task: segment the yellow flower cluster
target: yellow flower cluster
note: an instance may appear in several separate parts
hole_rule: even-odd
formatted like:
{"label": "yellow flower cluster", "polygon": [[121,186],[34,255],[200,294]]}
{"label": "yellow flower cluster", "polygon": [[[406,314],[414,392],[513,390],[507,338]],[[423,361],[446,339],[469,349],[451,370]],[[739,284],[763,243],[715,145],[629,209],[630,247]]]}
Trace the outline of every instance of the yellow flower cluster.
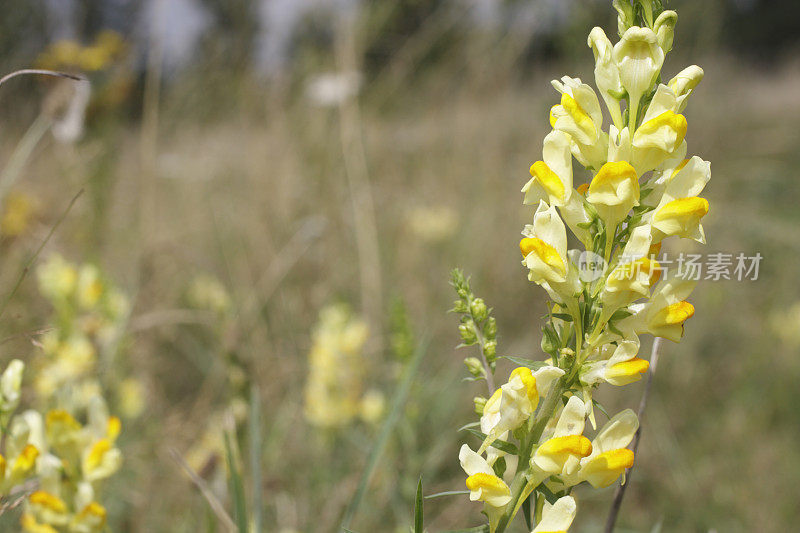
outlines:
{"label": "yellow flower cluster", "polygon": [[56,41],[40,54],[36,62],[40,68],[55,70],[76,69],[81,71],[92,72],[103,70],[107,68],[125,52],[126,46],[121,35],[111,30],[103,30],[97,36],[92,44],[84,46],[77,42],[69,40]]}
{"label": "yellow flower cluster", "polygon": [[121,464],[122,456],[115,443],[121,429],[120,419],[109,415],[103,396],[94,396],[86,411],[86,423],[82,424],[64,409],[49,410],[45,416],[32,408],[14,415],[19,404],[24,365],[20,360],[12,360],[0,378],[0,420],[3,429],[0,459],[0,494],[18,493],[25,490],[22,486],[28,480],[36,478],[36,490],[27,497],[21,521],[22,530],[31,533],[93,533],[103,531],[106,523],[106,510],[96,499],[102,482],[117,471]]}
{"label": "yellow flower cluster", "polygon": [[[40,292],[52,305],[55,311],[54,324],[41,338],[41,346],[44,356],[37,364],[34,386],[40,397],[47,399],[49,407],[57,406],[73,413],[87,408],[91,399],[101,393],[102,388],[97,378],[98,359],[110,361],[113,357],[123,331],[129,305],[125,296],[106,282],[96,266],[89,264],[77,266],[68,262],[58,254],[50,257],[37,271]],[[129,383],[124,389],[135,396],[135,387]]]}
{"label": "yellow flower cluster", "polygon": [[[628,448],[638,428],[638,417],[629,408],[614,416],[590,439],[583,434],[587,420],[596,428],[594,389],[604,382],[619,387],[636,381],[648,370],[649,362],[638,357],[642,333],[678,342],[683,334],[683,323],[695,313],[692,305],[686,301],[695,283],[676,277],[664,280],[656,256],[663,240],[673,237],[705,241],[701,220],[708,211],[708,202],[699,196],[710,178],[710,163],[697,156],[687,158],[685,106],[704,73],[700,67],[689,66],[666,83],[661,83],[661,69],[670,46],[677,15],[654,0],[617,1],[620,40],[613,45],[599,26],[592,30],[587,41],[595,56],[595,84],[613,122],[603,130],[603,111],[595,89],[577,78],[565,77],[552,83],[561,99],[550,111],[551,132],[544,138],[543,157],[530,167],[531,178],[523,188],[525,204],[537,206],[532,224],[525,227],[520,247],[530,280],[544,288],[553,300],[541,347],[549,356],[546,361],[516,360],[521,365],[482,405],[479,427],[485,441],[475,452],[466,443],[459,454],[471,500],[483,500],[491,531],[504,531],[529,495],[537,504],[535,531],[566,531],[576,511],[571,489],[584,481],[596,489],[614,484],[634,463],[634,453]],[[573,160],[586,169],[587,183],[575,184]],[[568,249],[568,228],[586,250]]]}
{"label": "yellow flower cluster", "polygon": [[[24,364],[13,360],[0,381],[2,427],[8,429],[3,436],[4,452],[0,465],[3,493],[11,491],[29,478],[36,477],[38,488],[26,499],[21,522],[22,530],[33,533],[51,532],[90,533],[105,530],[106,512],[98,497],[102,482],[119,470],[123,456],[115,444],[121,429],[121,419],[110,415],[103,393],[103,386],[97,378],[99,358],[113,358],[129,308],[125,297],[105,281],[94,265],[76,266],[53,254],[37,271],[40,291],[54,307],[53,327],[43,334],[40,344],[42,354],[34,360],[35,369],[33,383],[42,411],[30,409],[11,417],[18,404]],[[139,411],[125,414],[136,415],[143,408],[141,390],[137,382],[128,379],[117,382],[120,403]]]}
{"label": "yellow flower cluster", "polygon": [[320,319],[313,336],[313,344],[309,356],[309,369],[305,390],[305,416],[310,423],[321,428],[339,428],[347,426],[359,417],[367,422],[375,422],[382,416],[384,408],[384,396],[376,389],[364,390],[367,368],[363,350],[369,333],[365,321],[353,317],[345,305],[335,305],[322,309]]}

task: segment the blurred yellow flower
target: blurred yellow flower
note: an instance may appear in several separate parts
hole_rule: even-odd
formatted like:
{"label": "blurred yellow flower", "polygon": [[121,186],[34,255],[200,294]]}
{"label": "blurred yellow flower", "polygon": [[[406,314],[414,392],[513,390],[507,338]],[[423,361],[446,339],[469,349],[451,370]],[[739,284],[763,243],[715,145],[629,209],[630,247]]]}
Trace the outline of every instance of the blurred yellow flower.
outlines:
{"label": "blurred yellow flower", "polygon": [[416,237],[425,242],[432,243],[444,241],[455,234],[459,221],[458,213],[454,209],[442,205],[438,206],[425,206],[413,208],[407,212],[407,224],[409,229]]}
{"label": "blurred yellow flower", "polygon": [[309,369],[305,389],[305,414],[309,422],[320,427],[333,428],[346,426],[359,416],[369,421],[378,419],[383,409],[383,400],[379,392],[373,390],[364,395],[365,366],[363,348],[368,336],[368,330],[365,321],[353,317],[345,305],[333,305],[322,310],[319,323],[313,333],[313,345],[309,354]]}
{"label": "blurred yellow flower", "polygon": [[36,212],[36,205],[34,199],[25,193],[14,191],[7,195],[0,220],[0,234],[7,237],[16,237],[21,235],[27,231]]}

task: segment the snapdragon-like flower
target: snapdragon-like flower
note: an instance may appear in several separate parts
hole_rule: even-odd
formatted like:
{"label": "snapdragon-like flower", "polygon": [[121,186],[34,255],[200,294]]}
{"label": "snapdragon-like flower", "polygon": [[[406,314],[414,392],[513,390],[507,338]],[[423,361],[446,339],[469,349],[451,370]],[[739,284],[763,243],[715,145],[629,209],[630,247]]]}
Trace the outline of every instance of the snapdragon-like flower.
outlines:
{"label": "snapdragon-like flower", "polygon": [[592,450],[591,442],[583,435],[586,416],[586,407],[583,401],[575,395],[569,399],[560,416],[552,434],[539,446],[531,459],[532,466],[542,474],[542,479],[551,475],[566,474],[572,474],[578,466],[578,460],[590,454]]}
{"label": "snapdragon-like flower", "polygon": [[552,85],[561,95],[561,103],[551,108],[550,116],[551,124],[555,130],[559,130],[569,135],[572,141],[572,152],[583,165],[597,168],[605,158],[607,147],[607,135],[602,129],[603,118],[598,98],[593,89],[578,78],[571,78],[566,76],[559,80],[553,80]]}
{"label": "snapdragon-like flower", "polygon": [[601,382],[605,382],[617,386],[623,386],[638,381],[647,370],[649,366],[649,361],[637,357],[639,346],[638,340],[622,340],[616,345],[604,345],[598,352],[597,358],[590,357],[582,370],[580,378],[581,382],[586,385],[594,385]]}
{"label": "snapdragon-like flower", "polygon": [[[544,288],[550,297],[541,347],[546,354],[544,362],[509,356],[518,366],[501,387],[491,386],[496,360],[496,329],[492,329],[491,359],[469,358],[466,362],[473,378],[490,382],[490,398],[475,397],[483,442],[476,452],[465,443],[459,456],[472,500],[483,501],[491,532],[505,532],[523,504],[537,520],[533,533],[565,532],[571,524],[576,510],[570,491],[583,483],[599,489],[617,482],[634,463],[634,453],[629,447],[638,429],[638,416],[629,408],[611,417],[591,440],[585,433],[587,419],[596,430],[599,412],[606,412],[594,396],[600,386],[620,387],[637,382],[649,371],[651,362],[640,356],[641,334],[681,341],[685,323],[696,311],[688,299],[696,283],[677,277],[667,277],[658,259],[662,242],[673,237],[706,242],[701,222],[709,210],[709,202],[700,196],[710,178],[710,163],[689,152],[687,140],[688,123],[684,114],[689,98],[704,75],[699,66],[690,66],[662,84],[665,55],[671,50],[677,13],[662,9],[659,1],[616,2],[620,40],[614,45],[601,27],[592,29],[587,41],[594,57],[596,87],[612,119],[607,132],[603,130],[603,114],[596,91],[580,79],[566,76],[552,83],[562,96],[549,115],[552,129],[544,139],[542,157],[530,167],[531,177],[522,189],[525,205],[536,205],[532,224],[525,226],[519,246],[529,280]],[[460,331],[466,345],[484,345],[472,323],[462,318]],[[459,271],[455,285],[462,303],[475,300]],[[569,249],[568,229],[585,249]]]}
{"label": "snapdragon-like flower", "polygon": [[602,488],[610,485],[624,474],[625,470],[633,465],[634,459],[634,453],[627,448],[634,436],[638,428],[638,419],[633,411],[629,409],[620,413],[608,421],[592,442],[592,451],[590,455],[581,460],[580,468],[576,475],[580,480],[584,480],[596,488]]}

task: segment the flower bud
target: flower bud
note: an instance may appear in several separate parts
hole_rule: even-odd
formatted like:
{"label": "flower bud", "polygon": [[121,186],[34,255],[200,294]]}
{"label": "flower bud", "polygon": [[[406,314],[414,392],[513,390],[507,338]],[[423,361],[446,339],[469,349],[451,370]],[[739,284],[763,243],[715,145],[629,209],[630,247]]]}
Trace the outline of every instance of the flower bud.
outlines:
{"label": "flower bud", "polygon": [[485,377],[485,371],[483,367],[482,363],[478,358],[474,357],[469,357],[464,359],[464,363],[468,370],[471,375],[477,378],[481,378]]}
{"label": "flower bud", "polygon": [[469,309],[466,303],[462,300],[455,300],[453,306],[453,311],[457,313],[468,313]]}
{"label": "flower bud", "polygon": [[484,327],[484,334],[486,338],[491,340],[495,338],[497,333],[497,328],[496,321],[494,317],[489,317]]}
{"label": "flower bud", "polygon": [[484,343],[484,352],[486,356],[490,361],[495,359],[496,355],[497,341],[495,340],[490,340]]}
{"label": "flower bud", "polygon": [[618,32],[620,37],[631,27],[635,24],[635,17],[633,5],[627,0],[613,0],[613,8],[618,12]]}
{"label": "flower bud", "polygon": [[461,337],[463,341],[466,345],[471,345],[477,343],[477,337],[474,330],[474,324],[471,319],[459,325],[459,332]]}
{"label": "flower bud", "polygon": [[668,82],[668,86],[675,93],[677,104],[677,112],[683,111],[687,104],[687,99],[694,89],[700,82],[703,78],[704,72],[702,68],[696,65],[692,65],[684,69]]}
{"label": "flower bud", "polygon": [[656,33],[659,45],[664,52],[665,53],[669,52],[672,48],[674,33],[674,29],[678,19],[676,11],[666,10],[659,15],[654,24],[653,29]]}
{"label": "flower bud", "polygon": [[477,395],[474,399],[475,412],[479,415],[483,416],[485,406],[487,402],[486,398],[478,396]]}
{"label": "flower bud", "polygon": [[470,306],[471,312],[474,319],[479,322],[485,320],[488,314],[487,308],[483,299],[479,298],[475,298],[472,302]]}

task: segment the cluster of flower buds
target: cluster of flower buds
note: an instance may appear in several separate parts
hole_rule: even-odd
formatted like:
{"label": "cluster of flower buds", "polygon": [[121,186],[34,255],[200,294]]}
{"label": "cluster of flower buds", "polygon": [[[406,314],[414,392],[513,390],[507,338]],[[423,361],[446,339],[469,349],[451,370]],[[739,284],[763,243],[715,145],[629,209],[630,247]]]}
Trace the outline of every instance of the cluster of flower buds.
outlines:
{"label": "cluster of flower buds", "polygon": [[[701,220],[708,211],[708,202],[699,196],[710,178],[710,163],[697,156],[687,158],[685,109],[688,98],[703,76],[702,68],[690,65],[664,84],[660,73],[671,46],[677,15],[654,0],[617,1],[620,40],[613,45],[601,28],[593,28],[587,41],[595,56],[595,83],[612,122],[603,130],[603,111],[596,91],[578,78],[565,77],[552,83],[561,99],[550,111],[551,132],[544,139],[542,159],[530,167],[531,178],[522,189],[525,204],[537,206],[532,225],[525,226],[520,248],[531,281],[545,289],[552,300],[541,346],[549,358],[543,361],[513,359],[519,366],[482,406],[479,427],[483,442],[475,451],[465,444],[459,453],[471,499],[483,501],[491,532],[504,531],[523,504],[531,506],[535,531],[567,531],[576,510],[572,489],[584,482],[596,488],[612,485],[634,464],[634,453],[628,448],[638,428],[638,417],[629,408],[610,418],[591,439],[583,434],[588,422],[596,429],[596,419],[594,390],[604,382],[618,387],[637,381],[648,369],[648,361],[638,357],[642,333],[680,341],[684,322],[694,314],[694,307],[686,301],[695,283],[678,277],[663,280],[657,258],[662,241],[670,237],[705,241]],[[470,296],[467,290],[457,310],[465,314],[460,330],[466,344],[481,343]],[[568,229],[585,249],[568,249]],[[574,161],[586,171],[574,174]],[[575,183],[585,174],[585,183]]]}
{"label": "cluster of flower buds", "polygon": [[[471,289],[469,281],[461,270],[455,268],[451,273],[451,283],[458,296],[451,311],[460,315],[459,331],[462,342],[461,347],[465,347],[477,345],[480,351],[481,358],[469,357],[463,360],[473,380],[485,380],[490,381],[496,367],[497,355],[497,326],[495,318],[491,316],[492,309],[488,307],[482,298],[475,296]],[[475,399],[477,409],[481,412],[486,399],[479,397]]]}

